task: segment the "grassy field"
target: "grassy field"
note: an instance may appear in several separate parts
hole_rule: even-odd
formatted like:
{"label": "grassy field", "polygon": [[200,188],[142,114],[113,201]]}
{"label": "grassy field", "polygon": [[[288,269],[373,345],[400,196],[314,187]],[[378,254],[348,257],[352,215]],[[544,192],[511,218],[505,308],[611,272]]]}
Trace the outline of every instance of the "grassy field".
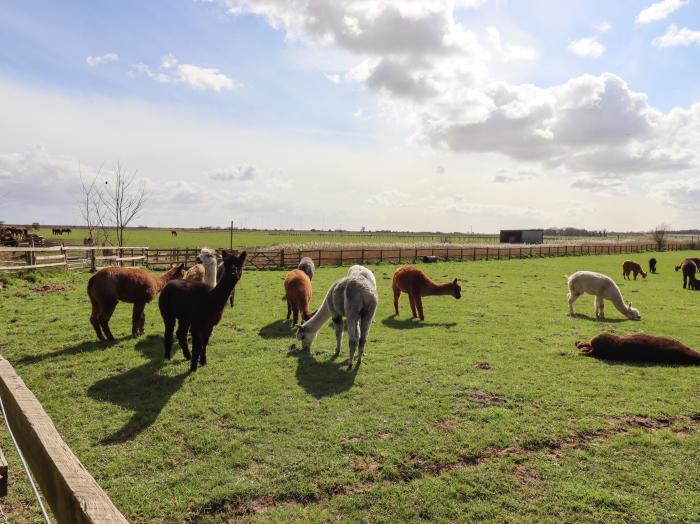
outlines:
{"label": "grassy field", "polygon": [[[85,273],[55,274],[32,282],[8,278],[0,299],[0,317],[6,330],[0,348],[51,415],[60,433],[120,509],[132,522],[331,521],[397,522],[419,520],[517,522],[700,522],[700,370],[696,368],[615,364],[577,355],[574,342],[607,330],[623,333],[640,331],[676,337],[693,347],[700,347],[697,313],[700,293],[684,290],[672,266],[690,252],[657,253],[659,274],[640,281],[623,281],[620,274],[624,255],[457,263],[424,266],[436,280],[463,279],[463,298],[431,297],[424,299],[426,322],[411,320],[407,298],[402,296],[400,316],[394,317],[389,283],[394,265],[374,266],[381,299],[364,363],[358,371],[346,372],[341,359],[332,360],[332,328],[323,328],[310,355],[289,354],[292,330],[284,320],[283,271],[246,272],[237,290],[235,308],[227,311],[211,340],[207,366],[190,375],[180,353],[170,362],[162,361],[162,323],[155,303],[146,308],[146,337],[130,338],[130,309],[120,304],[111,323],[117,343],[98,343],[90,326]],[[598,270],[616,277],[624,295],[643,314],[640,322],[627,321],[608,304],[606,321],[593,320],[593,298],[585,295],[577,303],[578,318],[567,317],[565,275],[579,269]],[[11,464],[10,497],[0,502],[16,523],[37,520],[6,432],[0,432],[0,444]],[[321,302],[326,288],[348,268],[323,268],[314,277],[314,308]]]}

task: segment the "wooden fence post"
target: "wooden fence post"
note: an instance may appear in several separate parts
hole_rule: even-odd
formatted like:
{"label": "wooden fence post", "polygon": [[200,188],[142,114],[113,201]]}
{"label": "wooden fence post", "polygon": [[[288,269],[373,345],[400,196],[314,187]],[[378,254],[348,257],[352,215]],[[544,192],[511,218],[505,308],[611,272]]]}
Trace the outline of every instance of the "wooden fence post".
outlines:
{"label": "wooden fence post", "polygon": [[280,268],[284,268],[285,266],[285,257],[284,248],[283,248],[281,249],[280,250]]}
{"label": "wooden fence post", "polygon": [[96,252],[95,248],[91,248],[89,254],[90,252],[90,271],[94,273],[95,271],[96,273]]}

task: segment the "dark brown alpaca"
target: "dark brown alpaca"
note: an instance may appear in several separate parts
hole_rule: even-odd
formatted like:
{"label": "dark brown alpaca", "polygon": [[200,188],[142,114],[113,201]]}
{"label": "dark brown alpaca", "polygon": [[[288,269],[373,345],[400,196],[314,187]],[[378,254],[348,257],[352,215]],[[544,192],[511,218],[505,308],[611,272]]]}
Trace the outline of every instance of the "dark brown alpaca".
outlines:
{"label": "dark brown alpaca", "polygon": [[576,346],[580,349],[582,354],[608,360],[638,362],[661,363],[693,365],[700,365],[700,353],[697,352],[674,339],[641,333],[624,336],[620,336],[609,333],[602,333],[592,338],[590,343],[582,342],[577,342]]}
{"label": "dark brown alpaca", "polygon": [[[165,358],[170,359],[175,325],[178,322],[177,337],[185,358],[191,360],[190,367],[191,371],[196,371],[198,364],[206,365],[206,349],[214,326],[220,322],[228,299],[242,275],[246,254],[245,250],[238,256],[223,251],[223,275],[214,288],[202,282],[179,280],[168,283],[159,297],[159,307],[165,326],[164,346],[165,350]],[[187,333],[191,329],[192,338],[192,355],[187,347]]]}
{"label": "dark brown alpaca", "polygon": [[171,230],[171,236],[177,236],[177,231],[175,230]]}
{"label": "dark brown alpaca", "polygon": [[656,258],[653,257],[649,259],[649,272],[655,274],[656,272],[656,266],[657,262]]}
{"label": "dark brown alpaca", "polygon": [[696,279],[695,275],[698,268],[697,264],[693,261],[696,259],[685,259],[675,270],[682,269],[683,279],[683,288],[693,289],[700,290],[700,283]]}
{"label": "dark brown alpaca", "polygon": [[413,317],[419,316],[420,320],[424,320],[423,307],[421,297],[425,296],[442,295],[451,295],[457,299],[461,298],[461,287],[458,282],[458,278],[446,283],[435,283],[421,270],[413,266],[404,266],[397,268],[393,276],[392,289],[393,287],[395,314],[399,314],[398,302],[402,291],[408,294]]}
{"label": "dark brown alpaca", "polygon": [[642,268],[640,264],[635,261],[630,260],[626,260],[623,264],[623,278],[629,280],[630,273],[633,273],[634,277],[634,280],[636,280],[639,273],[646,279],[647,274]]}
{"label": "dark brown alpaca", "polygon": [[685,258],[681,263],[676,266],[675,267],[675,271],[679,271],[683,266],[683,262],[684,263],[688,261],[692,261],[698,267],[700,267],[700,258]]}
{"label": "dark brown alpaca", "polygon": [[144,312],[145,304],[151,301],[155,296],[170,280],[182,278],[184,265],[169,268],[162,276],[156,276],[142,268],[107,267],[100,270],[89,279],[87,287],[87,292],[92,304],[92,313],[90,319],[97,335],[100,340],[115,340],[108,325],[117,303],[121,301],[133,304],[132,323],[132,336],[144,332],[145,316]]}
{"label": "dark brown alpaca", "polygon": [[303,322],[311,318],[312,314],[309,310],[309,306],[312,294],[312,288],[311,281],[308,276],[303,270],[296,269],[291,271],[286,275],[284,283],[285,291],[285,297],[287,304],[287,320],[293,315],[293,322],[296,326],[300,313]]}

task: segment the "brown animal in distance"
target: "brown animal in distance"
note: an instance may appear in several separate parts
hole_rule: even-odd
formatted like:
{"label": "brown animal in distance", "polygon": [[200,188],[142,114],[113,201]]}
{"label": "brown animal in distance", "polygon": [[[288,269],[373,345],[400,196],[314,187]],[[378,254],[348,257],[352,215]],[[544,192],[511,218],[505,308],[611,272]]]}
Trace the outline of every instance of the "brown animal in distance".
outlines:
{"label": "brown animal in distance", "polygon": [[409,295],[409,302],[414,319],[417,315],[421,320],[424,320],[424,315],[422,302],[421,298],[425,296],[444,295],[450,295],[457,299],[461,298],[461,287],[456,278],[449,282],[445,283],[435,283],[421,270],[413,266],[402,266],[397,268],[393,276],[392,289],[393,287],[395,312],[397,316],[399,313],[398,301],[402,291]]}
{"label": "brown animal in distance", "polygon": [[92,310],[90,321],[97,335],[100,340],[114,340],[108,323],[119,301],[133,303],[132,322],[132,335],[135,336],[144,332],[145,315],[144,311],[146,303],[150,302],[155,296],[170,280],[183,278],[184,272],[184,264],[170,268],[167,272],[160,276],[156,276],[142,268],[131,267],[127,268],[115,266],[103,268],[92,276],[88,281],[87,292],[92,304]]}
{"label": "brown animal in distance", "polygon": [[287,314],[286,318],[289,319],[293,314],[293,322],[296,326],[300,314],[302,318],[302,323],[311,318],[312,314],[309,310],[309,306],[312,295],[312,287],[310,278],[302,269],[294,269],[287,274],[284,281],[285,293],[285,297],[287,304]]}
{"label": "brown animal in distance", "polygon": [[623,264],[623,278],[630,280],[630,273],[633,273],[634,277],[635,281],[640,273],[644,279],[647,277],[647,274],[638,262],[630,260],[626,260]]}

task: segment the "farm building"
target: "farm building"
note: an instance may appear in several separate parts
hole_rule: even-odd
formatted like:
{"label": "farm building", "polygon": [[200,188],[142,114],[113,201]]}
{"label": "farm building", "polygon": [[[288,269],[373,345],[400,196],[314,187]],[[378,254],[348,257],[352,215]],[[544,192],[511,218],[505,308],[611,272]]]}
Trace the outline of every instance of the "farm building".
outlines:
{"label": "farm building", "polygon": [[500,243],[511,243],[518,244],[522,243],[527,244],[542,244],[544,239],[544,229],[522,229],[518,230],[500,230]]}

